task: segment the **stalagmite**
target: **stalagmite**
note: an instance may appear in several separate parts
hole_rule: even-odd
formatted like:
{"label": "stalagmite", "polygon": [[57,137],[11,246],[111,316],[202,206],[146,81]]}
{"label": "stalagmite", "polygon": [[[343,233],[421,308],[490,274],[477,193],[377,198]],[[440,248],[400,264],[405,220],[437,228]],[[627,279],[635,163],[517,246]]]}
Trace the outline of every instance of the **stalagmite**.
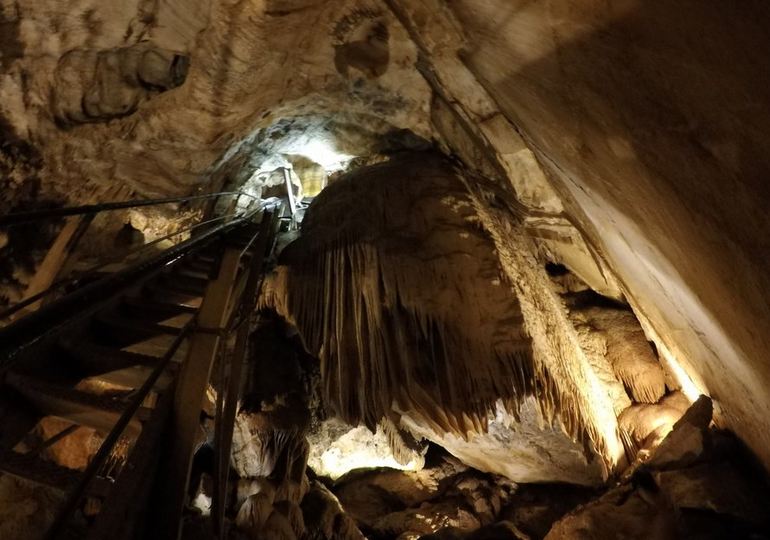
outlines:
{"label": "stalagmite", "polygon": [[299,538],[303,537],[305,533],[305,525],[302,511],[298,504],[288,501],[281,501],[274,504],[274,510],[281,513],[287,518],[294,533]]}
{"label": "stalagmite", "polygon": [[255,478],[243,478],[238,480],[236,494],[236,504],[240,507],[250,496],[258,494],[263,494],[267,496],[271,503],[275,500],[275,489],[266,477],[257,477]]}
{"label": "stalagmite", "polygon": [[364,540],[363,536],[350,517],[345,514],[337,498],[322,484],[318,482],[313,482],[310,490],[302,503],[302,509],[305,520],[307,540]]}
{"label": "stalagmite", "polygon": [[623,443],[629,457],[634,458],[640,449],[651,449],[657,446],[668,434],[674,425],[685,412],[680,394],[676,393],[664,398],[657,404],[634,404],[620,414],[618,420]]}
{"label": "stalagmite", "polygon": [[274,510],[270,515],[261,531],[260,538],[264,540],[296,540],[297,537],[287,517],[280,512]]}

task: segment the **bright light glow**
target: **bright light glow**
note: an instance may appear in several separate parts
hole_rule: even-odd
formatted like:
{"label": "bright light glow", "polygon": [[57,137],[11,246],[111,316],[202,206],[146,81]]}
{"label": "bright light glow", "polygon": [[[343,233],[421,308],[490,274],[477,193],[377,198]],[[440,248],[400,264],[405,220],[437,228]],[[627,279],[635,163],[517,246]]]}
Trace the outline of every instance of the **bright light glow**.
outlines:
{"label": "bright light glow", "polygon": [[302,155],[319,164],[328,172],[338,171],[344,169],[347,163],[355,156],[338,152],[334,146],[328,141],[321,139],[313,138],[291,149],[292,153]]}
{"label": "bright light glow", "polygon": [[202,515],[206,516],[210,515],[212,500],[211,498],[202,493],[198,493],[192,504],[194,507],[201,511]]}
{"label": "bright light glow", "polygon": [[587,412],[591,415],[587,421],[592,423],[601,434],[606,450],[606,458],[611,470],[615,468],[621,460],[624,453],[624,448],[618,434],[617,418],[608,398],[609,394],[607,384],[598,376],[596,371],[590,368],[591,364],[582,349],[576,346],[573,350],[576,357],[571,360],[573,364],[583,371],[583,375],[586,385],[581,390],[587,393],[589,408]]}
{"label": "bright light glow", "polygon": [[699,388],[673,355],[660,340],[656,340],[655,343],[660,353],[660,357],[666,369],[673,375],[680,386],[683,393],[692,403],[701,395],[706,393]]}
{"label": "bright light glow", "polygon": [[423,465],[423,460],[414,460],[403,466],[396,461],[391,452],[386,437],[379,427],[374,435],[366,427],[360,426],[352,429],[338,439],[320,456],[320,460],[311,456],[309,464],[317,474],[330,477],[335,480],[353,469],[384,467],[401,470],[420,470]]}
{"label": "bright light glow", "polygon": [[333,479],[337,479],[348,472],[352,470],[364,468],[375,468],[384,467],[401,470],[419,470],[419,466],[415,461],[411,461],[406,465],[401,465],[391,456],[382,456],[368,452],[365,448],[361,448],[349,453],[343,453],[341,449],[332,447],[321,456],[321,460],[324,472]]}

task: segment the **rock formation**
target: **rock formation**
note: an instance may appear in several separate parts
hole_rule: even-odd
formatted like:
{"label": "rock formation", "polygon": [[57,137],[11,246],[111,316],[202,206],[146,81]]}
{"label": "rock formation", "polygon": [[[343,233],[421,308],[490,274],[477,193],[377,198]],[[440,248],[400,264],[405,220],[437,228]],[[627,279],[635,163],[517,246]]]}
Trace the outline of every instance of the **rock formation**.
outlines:
{"label": "rock formation", "polygon": [[[497,420],[497,442],[489,442],[491,454],[473,464],[487,471],[496,458],[512,448],[501,440],[522,437],[509,430],[526,396],[534,395],[541,411],[528,410],[524,429],[548,437],[538,421],[542,414],[551,422],[557,409],[561,418],[572,418],[569,433],[597,446],[604,450],[607,443],[593,427],[593,413],[605,405],[599,398],[573,394],[564,388],[572,383],[552,374],[548,359],[533,360],[526,320],[494,254],[493,242],[481,227],[468,192],[451,166],[436,155],[415,153],[364,169],[336,181],[315,200],[306,214],[299,239],[283,251],[279,268],[268,287],[263,304],[271,306],[296,325],[309,351],[320,358],[325,403],[341,418],[354,425],[362,421],[372,429],[384,418],[393,418],[422,436],[462,453],[469,460],[475,451],[462,450],[460,440],[489,432],[489,420],[499,413],[511,420]],[[520,469],[514,479],[567,480],[593,481],[592,476],[564,472],[582,461],[565,443],[562,456],[549,463],[523,444],[522,459],[534,465]],[[579,360],[575,359],[563,369],[577,373]],[[532,472],[550,467],[565,468],[561,473]],[[476,437],[470,446],[487,447]],[[493,471],[504,474],[505,467],[496,466]],[[446,434],[458,439],[451,444]]]}
{"label": "rock formation", "polygon": [[[769,6],[762,2],[527,0],[160,0],[0,0],[0,214],[110,201],[242,191],[237,203],[179,203],[98,215],[54,277],[79,278],[97,265],[106,273],[140,257],[135,249],[157,240],[150,251],[167,247],[210,212],[221,215],[286,198],[280,256],[261,293],[262,325],[252,335],[249,382],[239,406],[231,464],[238,479],[226,513],[235,535],[251,538],[519,538],[632,537],[735,537],[765,534],[769,525],[755,501],[768,499],[762,468],[770,468],[770,217]],[[60,219],[0,228],[0,309],[29,296],[50,246],[71,223]],[[35,537],[39,523],[50,521],[58,495],[0,473],[0,537]],[[83,470],[104,436],[94,429],[81,429],[40,452],[44,460]],[[210,508],[211,471],[197,470],[190,503],[204,513]],[[65,426],[59,418],[45,418],[23,442],[33,449]],[[749,467],[752,452],[762,466]]]}

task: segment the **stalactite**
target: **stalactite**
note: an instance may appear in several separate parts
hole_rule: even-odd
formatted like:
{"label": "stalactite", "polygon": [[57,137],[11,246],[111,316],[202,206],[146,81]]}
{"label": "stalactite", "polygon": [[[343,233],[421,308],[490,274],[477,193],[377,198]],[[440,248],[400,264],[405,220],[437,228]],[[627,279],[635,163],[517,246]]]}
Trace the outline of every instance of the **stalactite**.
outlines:
{"label": "stalactite", "polygon": [[600,339],[606,342],[604,354],[615,375],[623,384],[634,401],[640,403],[656,403],[664,396],[666,389],[664,370],[656,357],[650,344],[647,340],[633,313],[627,310],[619,309],[590,307],[576,309],[571,316],[591,331],[600,333]]}
{"label": "stalactite", "polygon": [[[423,262],[414,266],[399,257],[382,256],[373,246],[354,245],[350,247],[336,247],[318,255],[320,262],[311,259],[307,269],[280,267],[274,290],[290,291],[285,300],[292,304],[282,305],[280,300],[274,302],[279,311],[295,320],[310,350],[319,352],[327,402],[336,405],[337,413],[352,424],[363,422],[372,429],[390,410],[393,399],[404,409],[414,407],[428,411],[442,430],[464,434],[482,427],[488,411],[498,397],[513,398],[530,392],[532,378],[529,354],[524,335],[515,336],[517,346],[504,348],[504,344],[468,340],[467,329],[458,328],[439,314],[414,312],[412,307],[403,304],[404,291],[427,289],[442,281],[442,263]],[[318,302],[318,276],[323,280],[324,297],[334,299],[330,302]]]}
{"label": "stalactite", "polygon": [[591,366],[580,347],[578,337],[569,321],[562,305],[549,285],[547,274],[534,258],[535,249],[517,218],[485,198],[487,182],[466,171],[458,171],[458,175],[463,179],[471,194],[474,206],[482,222],[493,238],[503,267],[510,279],[525,315],[525,326],[533,337],[533,367],[535,375],[536,395],[545,419],[551,422],[558,420],[570,436],[595,450],[603,459],[607,474],[611,472],[622,457],[623,451],[613,400],[599,374]]}
{"label": "stalactite", "polygon": [[427,446],[418,442],[410,433],[398,427],[398,419],[394,420],[388,417],[381,419],[380,425],[387,438],[389,447],[394,458],[398,463],[405,466],[411,463],[419,463],[421,467],[424,462],[424,455],[427,449]]}
{"label": "stalactite", "polygon": [[[534,393],[548,422],[560,421],[571,436],[589,442],[611,463],[620,446],[613,409],[605,410],[602,384],[585,364],[576,340],[563,339],[569,322],[547,285],[531,268],[523,231],[509,230],[507,262],[518,270],[504,275],[492,238],[480,228],[480,216],[485,225],[491,220],[479,203],[475,205],[454,169],[429,155],[405,162],[397,160],[365,169],[366,173],[341,178],[320,194],[307,213],[299,240],[287,247],[261,301],[297,325],[309,351],[319,356],[326,403],[343,419],[352,424],[364,423],[372,429],[393,410],[415,411],[438,432],[450,432],[462,437],[486,429],[486,419],[500,398],[516,417],[521,397]],[[529,333],[535,331],[540,340],[533,357]]]}

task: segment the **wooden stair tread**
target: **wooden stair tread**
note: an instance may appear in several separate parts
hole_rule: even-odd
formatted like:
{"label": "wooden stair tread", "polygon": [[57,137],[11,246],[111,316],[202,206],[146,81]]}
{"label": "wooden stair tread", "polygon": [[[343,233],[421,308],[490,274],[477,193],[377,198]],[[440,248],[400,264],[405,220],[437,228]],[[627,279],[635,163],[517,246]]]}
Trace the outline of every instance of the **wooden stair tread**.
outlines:
{"label": "wooden stair tread", "polygon": [[109,372],[133,366],[153,366],[159,361],[159,357],[127,351],[112,347],[97,344],[87,339],[82,339],[77,342],[68,339],[60,341],[59,346],[70,356],[75,359],[79,367],[89,374]]}
{"label": "wooden stair tread", "polygon": [[129,313],[146,313],[148,312],[157,314],[170,316],[182,314],[197,314],[198,308],[194,306],[159,300],[147,297],[135,296],[124,296],[121,303],[121,308]]}
{"label": "wooden stair tread", "polygon": [[211,269],[202,270],[188,265],[183,266],[179,266],[174,269],[174,275],[177,275],[194,279],[199,279],[203,280],[210,281],[211,277]]}
{"label": "wooden stair tread", "polygon": [[[32,377],[11,372],[7,376],[7,383],[15,388],[25,399],[31,403],[44,415],[62,418],[74,423],[90,427],[105,432],[111,430],[127,405],[126,398],[128,393],[117,394],[113,393],[100,395],[39,380]],[[151,411],[146,409],[138,412],[129,424],[123,434],[130,436],[136,436],[141,430],[140,419],[147,418]]]}
{"label": "wooden stair tread", "polygon": [[171,290],[191,294],[201,295],[205,292],[210,280],[207,278],[195,277],[177,272],[161,275],[157,281],[160,287],[167,288]]}
{"label": "wooden stair tread", "polygon": [[181,268],[189,269],[203,274],[210,275],[215,268],[214,260],[208,260],[208,261],[197,258],[187,260],[183,261]]}
{"label": "wooden stair tread", "polygon": [[[80,471],[68,468],[51,461],[43,459],[36,455],[24,454],[12,450],[0,453],[0,471],[30,481],[57,489],[66,492],[75,487],[80,480],[81,475]],[[112,481],[107,478],[96,476],[90,484],[89,489],[89,495],[105,497],[112,485]]]}
{"label": "wooden stair tread", "polygon": [[[147,366],[131,366],[124,368],[105,372],[90,376],[83,380],[99,383],[104,383],[124,387],[129,389],[141,387],[149,377],[154,368]],[[166,369],[160,376],[154,386],[155,390],[159,391],[167,388],[173,378],[172,372]],[[176,365],[175,363],[169,363],[169,367],[172,371]]]}
{"label": "wooden stair tread", "polygon": [[123,316],[114,312],[108,312],[106,313],[100,313],[95,316],[93,320],[98,323],[124,330],[135,330],[140,332],[144,332],[156,335],[163,334],[178,334],[179,328],[165,324],[149,321],[143,319]]}
{"label": "wooden stair tread", "polygon": [[90,328],[90,334],[93,340],[105,345],[112,345],[121,349],[129,345],[163,336],[170,341],[179,334],[184,323],[177,322],[177,326],[173,326],[135,318],[124,317],[114,312],[99,313],[91,319]]}
{"label": "wooden stair tread", "polygon": [[169,302],[195,308],[199,307],[202,300],[202,293],[186,291],[181,291],[164,285],[156,281],[145,284],[143,290],[145,295],[152,299],[164,302]]}

